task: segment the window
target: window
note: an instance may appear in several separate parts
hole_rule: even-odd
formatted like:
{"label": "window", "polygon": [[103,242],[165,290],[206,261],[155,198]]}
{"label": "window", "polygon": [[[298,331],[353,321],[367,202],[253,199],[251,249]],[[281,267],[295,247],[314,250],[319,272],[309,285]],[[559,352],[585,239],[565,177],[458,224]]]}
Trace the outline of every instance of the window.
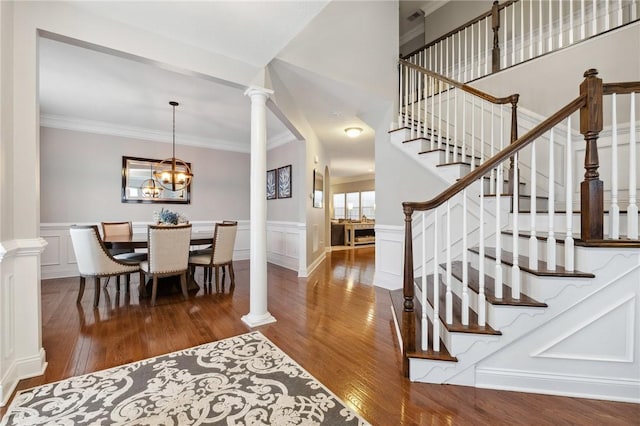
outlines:
{"label": "window", "polygon": [[365,191],[361,192],[339,193],[333,194],[333,219],[345,219],[352,220],[375,219],[375,191]]}
{"label": "window", "polygon": [[345,212],[345,196],[344,192],[339,194],[333,194],[333,217],[336,219],[346,219]]}

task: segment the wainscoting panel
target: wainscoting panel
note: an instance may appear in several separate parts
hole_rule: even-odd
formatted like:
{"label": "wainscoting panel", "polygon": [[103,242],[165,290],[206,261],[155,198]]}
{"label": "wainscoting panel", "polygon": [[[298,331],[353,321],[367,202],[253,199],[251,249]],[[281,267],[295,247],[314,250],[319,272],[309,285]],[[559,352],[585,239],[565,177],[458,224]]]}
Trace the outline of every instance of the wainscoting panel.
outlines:
{"label": "wainscoting panel", "polygon": [[276,264],[285,268],[300,272],[300,254],[302,250],[306,250],[306,247],[300,247],[300,232],[306,232],[304,225],[296,222],[285,222],[267,221],[267,258],[268,262]]}
{"label": "wainscoting panel", "polygon": [[376,225],[375,230],[376,239],[375,270],[374,285],[385,288],[392,289],[397,289],[402,288],[403,255],[404,228],[400,226]]}

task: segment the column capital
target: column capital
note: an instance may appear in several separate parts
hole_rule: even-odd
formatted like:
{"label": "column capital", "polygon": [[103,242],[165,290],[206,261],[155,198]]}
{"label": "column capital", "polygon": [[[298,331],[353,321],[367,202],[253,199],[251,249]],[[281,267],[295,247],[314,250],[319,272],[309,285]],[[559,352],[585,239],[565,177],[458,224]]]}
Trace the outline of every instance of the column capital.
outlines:
{"label": "column capital", "polygon": [[266,99],[273,95],[274,91],[272,90],[257,86],[249,86],[244,93],[245,96],[248,96],[252,98],[255,96],[262,96]]}

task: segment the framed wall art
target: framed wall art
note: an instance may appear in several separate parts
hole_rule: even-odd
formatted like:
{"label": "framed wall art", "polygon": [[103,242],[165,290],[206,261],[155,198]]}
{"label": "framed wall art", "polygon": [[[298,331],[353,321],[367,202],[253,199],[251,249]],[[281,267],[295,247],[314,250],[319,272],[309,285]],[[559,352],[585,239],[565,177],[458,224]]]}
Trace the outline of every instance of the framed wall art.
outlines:
{"label": "framed wall art", "polygon": [[266,196],[267,200],[276,199],[277,197],[277,169],[267,170],[266,181]]}
{"label": "framed wall art", "polygon": [[277,169],[277,198],[281,199],[284,198],[292,198],[292,181],[291,176],[292,168],[291,164]]}

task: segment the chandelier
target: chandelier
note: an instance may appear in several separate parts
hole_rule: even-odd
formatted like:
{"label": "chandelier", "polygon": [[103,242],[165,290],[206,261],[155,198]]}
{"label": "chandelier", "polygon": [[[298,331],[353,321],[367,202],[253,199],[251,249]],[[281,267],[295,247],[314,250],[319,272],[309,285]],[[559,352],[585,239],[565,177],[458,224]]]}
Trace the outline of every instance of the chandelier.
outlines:
{"label": "chandelier", "polygon": [[187,163],[175,157],[175,108],[180,103],[173,101],[168,102],[173,108],[173,139],[172,141],[173,153],[172,157],[164,160],[159,163],[153,175],[160,185],[164,188],[171,191],[179,191],[188,187],[191,182],[193,175]]}
{"label": "chandelier", "polygon": [[162,189],[153,177],[153,172],[151,164],[150,166],[150,179],[145,180],[140,187],[143,197],[150,198],[155,198],[159,197],[160,193],[161,193]]}

